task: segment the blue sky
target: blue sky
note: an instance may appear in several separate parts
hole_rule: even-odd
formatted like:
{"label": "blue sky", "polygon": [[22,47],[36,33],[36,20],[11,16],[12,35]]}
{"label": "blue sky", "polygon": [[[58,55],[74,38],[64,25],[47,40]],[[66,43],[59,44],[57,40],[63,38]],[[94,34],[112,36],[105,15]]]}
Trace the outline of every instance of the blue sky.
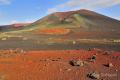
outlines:
{"label": "blue sky", "polygon": [[20,22],[32,22],[37,20],[51,13],[58,11],[66,11],[73,10],[84,9],[82,8],[87,9],[98,12],[99,13],[115,18],[120,20],[120,0],[0,0],[0,25],[9,24]]}

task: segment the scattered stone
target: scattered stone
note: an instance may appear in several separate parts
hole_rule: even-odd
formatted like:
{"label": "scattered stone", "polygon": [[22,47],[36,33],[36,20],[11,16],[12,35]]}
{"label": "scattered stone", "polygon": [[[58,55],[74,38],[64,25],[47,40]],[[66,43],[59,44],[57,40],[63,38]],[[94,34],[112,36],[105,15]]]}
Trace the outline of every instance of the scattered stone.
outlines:
{"label": "scattered stone", "polygon": [[99,54],[97,53],[93,54],[97,56]]}
{"label": "scattered stone", "polygon": [[100,74],[93,72],[91,73],[90,73],[86,76],[92,79],[100,79]]}
{"label": "scattered stone", "polygon": [[90,58],[96,60],[96,55],[94,55]]}
{"label": "scattered stone", "polygon": [[16,48],[18,49],[13,50],[9,50],[13,53],[20,54],[20,53],[24,53],[26,52],[22,49]]}
{"label": "scattered stone", "polygon": [[96,60],[96,55],[94,55],[90,58],[89,59],[91,62],[95,62]]}
{"label": "scattered stone", "polygon": [[45,61],[49,61],[51,59],[45,59]]}
{"label": "scattered stone", "polygon": [[71,69],[67,69],[67,71],[71,71]]}
{"label": "scattered stone", "polygon": [[88,51],[96,51],[98,53],[102,53],[103,51],[101,49],[97,48],[88,48]]}
{"label": "scattered stone", "polygon": [[105,50],[104,55],[109,55],[113,52],[107,51],[106,51]]}
{"label": "scattered stone", "polygon": [[118,72],[117,68],[115,71]]}
{"label": "scattered stone", "polygon": [[93,48],[92,51],[100,51],[101,53],[102,50],[98,48]]}
{"label": "scattered stone", "polygon": [[108,63],[108,67],[113,67],[113,64],[112,63]]}
{"label": "scattered stone", "polygon": [[92,49],[90,48],[88,48],[88,51],[92,51]]}
{"label": "scattered stone", "polygon": [[69,62],[71,63],[70,64],[73,66],[84,66],[84,61],[78,60],[73,60]]}
{"label": "scattered stone", "polygon": [[113,64],[111,63],[107,63],[109,64],[105,64],[104,66],[109,67],[113,67]]}
{"label": "scattered stone", "polygon": [[76,41],[71,42],[75,45],[76,43]]}

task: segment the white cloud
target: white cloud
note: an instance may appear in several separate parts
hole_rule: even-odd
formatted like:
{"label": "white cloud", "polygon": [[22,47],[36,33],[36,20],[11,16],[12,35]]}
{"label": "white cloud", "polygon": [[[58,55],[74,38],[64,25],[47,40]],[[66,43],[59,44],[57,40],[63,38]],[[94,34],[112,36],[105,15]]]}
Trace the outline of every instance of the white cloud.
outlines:
{"label": "white cloud", "polygon": [[35,21],[33,20],[26,19],[26,20],[21,21],[17,20],[13,20],[9,23],[7,24],[11,24],[20,23],[31,23]]}
{"label": "white cloud", "polygon": [[3,4],[10,4],[11,2],[11,0],[0,0],[0,5]]}
{"label": "white cloud", "polygon": [[11,24],[18,23],[20,21],[14,20],[9,23]]}
{"label": "white cloud", "polygon": [[70,10],[81,9],[79,8],[84,9],[82,8],[87,9],[91,9],[104,8],[109,7],[120,4],[120,0],[68,0],[66,3],[60,4],[53,8],[48,9],[48,13],[50,13],[58,11],[63,11]]}
{"label": "white cloud", "polygon": [[58,11],[57,8],[50,8],[52,9],[48,9],[48,13],[57,12]]}
{"label": "white cloud", "polygon": [[120,15],[116,15],[118,16],[109,16],[120,21]]}

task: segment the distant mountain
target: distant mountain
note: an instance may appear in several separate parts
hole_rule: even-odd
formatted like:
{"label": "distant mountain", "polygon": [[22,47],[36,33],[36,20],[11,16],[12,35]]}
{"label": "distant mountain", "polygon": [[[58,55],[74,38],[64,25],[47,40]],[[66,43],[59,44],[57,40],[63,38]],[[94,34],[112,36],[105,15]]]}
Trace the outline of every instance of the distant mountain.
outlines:
{"label": "distant mountain", "polygon": [[82,10],[73,11],[65,12],[59,12],[53,13],[35,22],[28,25],[21,24],[17,24],[9,25],[6,27],[0,27],[0,31],[13,31],[19,30],[20,32],[18,33],[23,33],[23,32],[20,31],[24,31],[24,33],[28,33],[31,34],[31,33],[37,35],[35,34],[41,35],[45,34],[46,35],[61,35],[67,38],[100,38],[104,39],[108,38],[111,39],[115,38],[119,39],[120,37],[120,21],[106,16],[100,14],[92,11],[82,9]]}
{"label": "distant mountain", "polygon": [[22,30],[23,28],[24,27],[29,25],[31,23],[13,23],[15,24],[7,25],[1,25],[0,28],[0,32],[13,31],[18,30]]}
{"label": "distant mountain", "polygon": [[101,31],[105,30],[104,31],[108,30],[106,31],[114,31],[118,30],[116,31],[120,30],[120,21],[116,20],[111,18],[97,13],[92,11],[86,10],[80,10],[76,11],[62,12],[57,12],[49,15],[37,21],[30,25],[32,27],[47,28],[53,28],[51,27],[56,28],[60,27],[67,28],[83,28],[84,30],[93,31],[99,30]]}

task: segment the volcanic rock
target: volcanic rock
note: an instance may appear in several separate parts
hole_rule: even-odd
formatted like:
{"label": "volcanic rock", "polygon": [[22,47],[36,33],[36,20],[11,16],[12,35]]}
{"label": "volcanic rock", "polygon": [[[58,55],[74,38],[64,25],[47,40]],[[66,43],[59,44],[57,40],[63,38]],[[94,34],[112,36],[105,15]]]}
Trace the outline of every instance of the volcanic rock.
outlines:
{"label": "volcanic rock", "polygon": [[113,67],[113,64],[112,63],[108,63],[107,67],[108,66],[109,67]]}
{"label": "volcanic rock", "polygon": [[96,60],[96,55],[94,55],[90,58],[89,59],[91,62],[95,62]]}
{"label": "volcanic rock", "polygon": [[73,66],[84,66],[84,61],[78,60],[73,60],[69,62],[71,63],[70,64]]}
{"label": "volcanic rock", "polygon": [[92,79],[100,79],[100,74],[93,72],[91,74],[90,72],[87,76]]}

